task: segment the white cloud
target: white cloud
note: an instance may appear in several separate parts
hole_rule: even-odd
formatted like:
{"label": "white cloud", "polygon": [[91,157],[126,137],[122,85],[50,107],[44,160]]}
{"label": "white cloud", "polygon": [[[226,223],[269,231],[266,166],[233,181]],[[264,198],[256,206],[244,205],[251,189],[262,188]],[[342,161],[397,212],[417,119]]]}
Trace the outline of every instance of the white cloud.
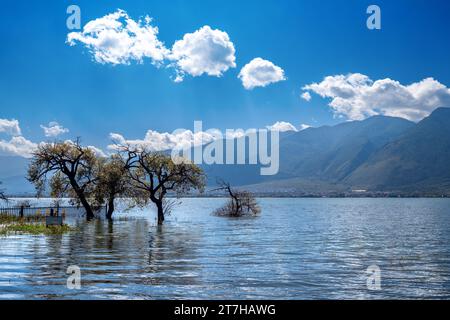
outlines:
{"label": "white cloud", "polygon": [[104,151],[99,148],[98,148],[94,146],[88,146],[86,147],[93,151],[94,154],[98,157],[107,157],[107,153],[106,155]]}
{"label": "white cloud", "polygon": [[243,85],[248,91],[256,87],[264,87],[272,83],[275,83],[281,81],[286,80],[283,69],[275,65],[271,62],[267,60],[260,58],[255,58],[243,67],[239,73],[238,78],[241,79]]}
{"label": "white cloud", "polygon": [[10,120],[6,119],[0,119],[0,133],[6,133],[6,134],[15,136],[21,134],[21,130],[18,121],[14,119]]}
{"label": "white cloud", "polygon": [[119,9],[115,12],[94,20],[90,21],[86,24],[81,32],[72,32],[67,35],[67,43],[73,47],[78,42],[84,44],[89,50],[93,56],[96,62],[104,64],[129,64],[133,61],[142,62],[144,58],[149,58],[151,62],[157,65],[161,63],[169,52],[158,38],[158,28],[151,25],[152,19],[148,16],[137,21],[131,19],[125,11]]}
{"label": "white cloud", "polygon": [[299,128],[299,132],[300,131],[313,127],[307,124],[300,124]]}
{"label": "white cloud", "polygon": [[161,133],[152,130],[148,130],[144,138],[145,139],[127,140],[120,134],[111,132],[110,137],[114,144],[108,146],[108,149],[114,150],[117,149],[117,145],[128,145],[143,148],[150,151],[161,151],[170,150],[175,148],[182,149],[190,148],[192,146],[197,146],[214,141],[214,135],[203,131],[194,133],[190,130],[180,129],[182,130],[177,130],[172,133]]}
{"label": "white cloud", "polygon": [[[145,149],[149,151],[165,151],[175,149],[182,150],[197,146],[203,145],[219,139],[234,139],[243,137],[250,133],[257,132],[257,129],[246,129],[248,130],[239,129],[227,130],[223,133],[216,129],[211,129],[204,131],[191,132],[191,130],[179,129],[170,133],[166,132],[162,133],[149,129],[143,139],[127,139],[122,135],[118,133],[110,133],[110,139],[114,142],[107,147],[110,150],[118,150],[122,146],[127,145]],[[283,132],[288,131],[298,131],[291,123],[279,121],[274,124],[266,127],[269,130],[274,130]]]}
{"label": "white cloud", "polygon": [[[101,157],[107,157],[108,155],[101,149],[97,147],[90,145],[89,145],[84,148],[90,149],[96,156]],[[66,139],[64,142],[64,143],[73,145],[74,147],[76,144],[76,142],[72,141],[74,140]],[[41,142],[40,145],[45,145],[49,144],[51,145],[54,143],[52,142]]]}
{"label": "white cloud", "polygon": [[12,120],[0,119],[0,131],[12,136],[10,140],[0,140],[0,155],[9,155],[20,156],[28,158],[31,157],[32,153],[38,145],[21,136],[21,131],[18,120]]}
{"label": "white cloud", "polygon": [[206,25],[194,32],[185,34],[183,39],[176,41],[171,49],[170,59],[174,61],[171,65],[176,68],[177,72],[176,82],[182,81],[186,73],[195,77],[204,74],[219,77],[230,68],[236,67],[235,60],[235,50],[234,46],[226,32],[216,29],[211,29],[211,27]]}
{"label": "white cloud", "polygon": [[67,133],[70,131],[66,128],[65,128],[56,122],[50,122],[48,125],[48,126],[41,125],[40,127],[44,130],[44,133],[46,137],[56,137],[62,134]]}
{"label": "white cloud", "polygon": [[311,95],[310,93],[306,91],[307,92],[303,92],[301,95],[301,98],[308,102],[312,99]]}
{"label": "white cloud", "polygon": [[34,150],[36,149],[37,145],[21,136],[14,136],[8,141],[4,140],[0,140],[0,154],[5,155],[12,155],[19,156],[27,158],[31,157]]}
{"label": "white cloud", "polygon": [[354,74],[329,76],[319,83],[313,83],[303,87],[303,90],[311,91],[323,97],[332,99],[329,105],[337,116],[344,116],[352,120],[359,120],[378,114],[405,118],[410,120],[417,121],[422,119],[427,116],[436,108],[450,106],[450,89],[432,78],[427,78],[419,82],[413,83],[408,85],[404,85],[397,81],[388,78],[375,81],[371,80],[368,76],[362,74],[356,73]]}
{"label": "white cloud", "polygon": [[159,66],[166,64],[170,67],[175,68],[177,75],[174,82],[182,82],[185,75],[198,76],[205,74],[219,77],[230,68],[236,67],[235,60],[235,48],[226,32],[205,26],[192,33],[185,34],[183,39],[176,41],[171,50],[167,49],[162,41],[158,39],[159,28],[151,25],[152,19],[148,16],[137,21],[131,19],[125,11],[118,9],[117,11],[100,18],[90,21],[86,24],[81,32],[72,32],[68,34],[66,42],[71,46],[81,43],[89,50],[96,62],[103,64],[123,64],[127,65],[134,61],[142,64],[145,58],[149,58],[154,65]]}
{"label": "white cloud", "polygon": [[[31,158],[33,153],[39,145],[46,144],[47,142],[34,143],[22,136],[18,120],[10,120],[0,119],[0,131],[12,136],[10,140],[2,139],[0,141],[0,155],[7,156],[19,156],[27,158]],[[55,137],[63,133],[69,132],[69,130],[63,127],[56,122],[50,122],[48,126],[40,125],[47,137]],[[100,149],[94,146],[86,146],[89,148],[98,156],[106,157],[107,155]],[[65,142],[73,143],[70,139]]]}
{"label": "white cloud", "polygon": [[267,129],[273,131],[285,132],[288,131],[298,131],[295,126],[288,122],[280,121],[278,121],[273,124],[274,125],[268,126],[267,125]]}

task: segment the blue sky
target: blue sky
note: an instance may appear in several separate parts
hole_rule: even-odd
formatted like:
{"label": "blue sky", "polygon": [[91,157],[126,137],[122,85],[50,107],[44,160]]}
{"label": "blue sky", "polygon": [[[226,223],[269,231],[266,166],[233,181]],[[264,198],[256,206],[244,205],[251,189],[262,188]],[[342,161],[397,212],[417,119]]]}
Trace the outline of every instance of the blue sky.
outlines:
{"label": "blue sky", "polygon": [[[364,105],[353,105],[361,99],[348,100],[333,109],[328,104],[335,98],[343,98],[324,91],[324,83],[311,91],[312,101],[301,100],[302,87],[314,83],[320,83],[327,76],[361,74],[372,80],[389,79],[405,86],[431,77],[445,88],[436,89],[436,82],[426,82],[427,94],[412,101],[411,105],[426,104],[425,114],[440,105],[430,102],[439,94],[439,104],[449,101],[447,95],[450,82],[449,1],[370,1],[356,0],[336,1],[209,1],[201,0],[179,1],[146,1],[31,1],[3,1],[0,15],[0,119],[19,120],[22,137],[34,142],[48,140],[41,126],[53,121],[70,130],[57,138],[72,139],[80,135],[85,143],[105,148],[110,141],[109,134],[115,131],[131,139],[142,139],[149,129],[161,132],[182,128],[193,129],[193,120],[202,120],[205,128],[261,128],[279,121],[286,121],[298,127],[301,123],[317,126],[363,117],[376,112],[390,115],[407,114],[416,120],[416,114],[376,106],[362,116],[354,109],[342,117],[342,110],[365,108],[368,103],[379,102],[380,94],[362,94]],[[206,25],[226,33],[234,46],[236,67],[227,69],[220,77],[204,75],[196,77],[186,75],[181,83],[174,83],[172,68],[156,67],[146,60],[141,64],[133,61],[128,65],[97,64],[88,49],[81,43],[71,46],[67,45],[66,9],[71,3],[81,7],[81,25],[123,8],[134,21],[146,15],[153,18],[152,25],[159,28],[158,38],[169,50],[176,41]],[[283,69],[286,80],[250,90],[245,89],[238,77],[241,68],[256,57],[260,57]],[[379,4],[382,14],[382,30],[368,30],[366,26],[366,8],[371,4]],[[384,95],[381,105],[401,98]],[[372,90],[366,79],[356,90]],[[0,139],[7,143],[10,138],[0,130]]]}

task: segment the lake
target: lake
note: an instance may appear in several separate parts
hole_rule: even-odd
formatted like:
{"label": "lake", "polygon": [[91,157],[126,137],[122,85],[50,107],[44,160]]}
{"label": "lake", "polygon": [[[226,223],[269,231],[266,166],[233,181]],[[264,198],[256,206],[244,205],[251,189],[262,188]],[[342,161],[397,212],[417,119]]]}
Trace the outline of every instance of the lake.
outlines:
{"label": "lake", "polygon": [[[267,198],[258,200],[262,208],[261,216],[254,218],[236,219],[212,216],[212,212],[224,203],[225,199],[188,198],[181,201],[162,227],[156,226],[154,208],[115,213],[115,221],[96,220],[90,222],[71,216],[66,220],[79,228],[79,232],[50,236],[14,235],[0,238],[0,299],[365,299],[450,298],[450,199],[347,199]],[[81,271],[81,290],[71,290],[66,287],[67,268],[72,265],[79,266]],[[374,264],[381,269],[381,290],[368,290],[366,269]],[[35,202],[42,205],[49,202],[44,199]]]}

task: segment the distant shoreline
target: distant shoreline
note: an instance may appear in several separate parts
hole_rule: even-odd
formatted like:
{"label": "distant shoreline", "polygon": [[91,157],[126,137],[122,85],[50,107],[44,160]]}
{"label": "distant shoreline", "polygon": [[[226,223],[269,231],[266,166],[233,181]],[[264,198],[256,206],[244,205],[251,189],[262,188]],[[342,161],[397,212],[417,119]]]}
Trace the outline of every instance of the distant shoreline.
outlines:
{"label": "distant shoreline", "polygon": [[[385,198],[405,198],[403,199],[411,198],[409,199],[418,198],[430,199],[437,198],[450,198],[450,195],[442,195],[434,194],[436,195],[416,194],[403,194],[405,195],[397,194],[378,195],[368,194],[364,194],[356,195],[358,194],[346,195],[302,195],[270,194],[272,195],[254,193],[255,197],[264,199],[267,198],[278,198],[280,199],[285,198],[290,199],[288,198],[296,199],[294,198],[305,199],[321,199],[319,198],[328,199],[349,199],[372,198],[377,198],[381,199]],[[211,198],[211,199],[218,198],[227,198],[227,195],[184,195],[177,197],[168,194],[168,198]],[[8,195],[7,198],[10,199],[51,199],[51,197],[44,196],[39,198],[34,195]]]}

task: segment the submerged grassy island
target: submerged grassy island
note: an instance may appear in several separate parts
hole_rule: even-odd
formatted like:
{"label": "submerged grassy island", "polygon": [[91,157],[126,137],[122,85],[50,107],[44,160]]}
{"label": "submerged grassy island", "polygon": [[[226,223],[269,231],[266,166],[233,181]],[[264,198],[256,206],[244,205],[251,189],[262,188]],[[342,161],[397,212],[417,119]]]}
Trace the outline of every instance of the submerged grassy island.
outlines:
{"label": "submerged grassy island", "polygon": [[37,235],[41,234],[45,235],[62,234],[68,232],[74,231],[77,229],[66,224],[60,226],[54,225],[50,226],[46,226],[45,220],[45,216],[38,215],[32,216],[27,216],[23,217],[1,213],[0,214],[0,236],[5,236],[13,234],[28,234]]}

